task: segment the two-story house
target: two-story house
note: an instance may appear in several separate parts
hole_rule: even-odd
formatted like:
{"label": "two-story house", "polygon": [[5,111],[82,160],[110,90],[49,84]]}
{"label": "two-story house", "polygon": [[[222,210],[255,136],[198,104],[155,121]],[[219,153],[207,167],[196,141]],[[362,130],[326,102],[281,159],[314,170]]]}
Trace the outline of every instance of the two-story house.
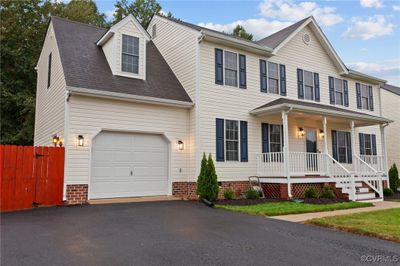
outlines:
{"label": "two-story house", "polygon": [[203,153],[211,153],[215,161],[221,191],[229,187],[239,193],[249,186],[248,176],[259,176],[266,196],[279,198],[303,197],[305,188],[314,187],[321,190],[324,185],[332,185],[337,195],[355,200],[378,200],[382,198],[382,181],[386,181],[386,161],[385,126],[392,121],[381,116],[381,87],[386,81],[347,69],[312,16],[256,42],[249,41],[182,21],[154,15],[147,29],[143,29],[133,16],[129,15],[108,30],[58,18],[51,19],[38,65],[37,104],[35,132],[35,145],[51,145],[53,138],[66,147],[64,198],[68,203],[80,203],[90,199],[166,195],[195,199],[196,181]]}

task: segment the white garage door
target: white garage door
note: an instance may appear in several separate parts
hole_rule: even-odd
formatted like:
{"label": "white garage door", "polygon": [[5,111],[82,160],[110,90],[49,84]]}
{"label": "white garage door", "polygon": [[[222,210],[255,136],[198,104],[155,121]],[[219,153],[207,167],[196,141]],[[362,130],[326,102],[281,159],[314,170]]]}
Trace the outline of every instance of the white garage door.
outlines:
{"label": "white garage door", "polygon": [[89,191],[90,190],[90,199],[103,198],[126,197],[144,196],[167,195],[168,191],[168,144],[162,135],[101,132],[93,141],[91,178]]}

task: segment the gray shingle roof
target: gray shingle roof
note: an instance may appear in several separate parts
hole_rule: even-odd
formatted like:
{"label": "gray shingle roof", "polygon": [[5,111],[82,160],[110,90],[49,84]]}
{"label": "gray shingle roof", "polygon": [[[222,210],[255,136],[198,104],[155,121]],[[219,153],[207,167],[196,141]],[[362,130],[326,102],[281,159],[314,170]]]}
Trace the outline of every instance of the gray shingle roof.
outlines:
{"label": "gray shingle roof", "polygon": [[277,47],[289,36],[301,26],[309,17],[299,21],[294,24],[279,31],[262,39],[256,42],[258,43],[258,44],[269,47],[274,49]]}
{"label": "gray shingle roof", "polygon": [[147,43],[146,60],[146,80],[123,77],[113,75],[102,49],[96,45],[96,41],[108,30],[93,26],[56,17],[50,19],[53,24],[67,86],[104,91],[159,98],[178,101],[191,102],[190,98],[152,41]]}
{"label": "gray shingle roof", "polygon": [[395,86],[387,84],[384,84],[382,87],[382,88],[395,94],[400,96],[400,87]]}

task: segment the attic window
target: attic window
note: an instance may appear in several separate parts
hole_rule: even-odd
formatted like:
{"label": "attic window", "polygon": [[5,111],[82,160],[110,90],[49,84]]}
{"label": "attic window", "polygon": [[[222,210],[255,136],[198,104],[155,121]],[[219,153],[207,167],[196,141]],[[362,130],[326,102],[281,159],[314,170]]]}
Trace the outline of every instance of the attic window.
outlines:
{"label": "attic window", "polygon": [[122,35],[122,71],[131,73],[138,74],[138,70],[139,66],[138,67],[139,59],[139,38],[131,36],[126,35]]}
{"label": "attic window", "polygon": [[156,26],[158,25],[154,24],[152,27],[152,38],[155,38],[156,36],[157,31]]}

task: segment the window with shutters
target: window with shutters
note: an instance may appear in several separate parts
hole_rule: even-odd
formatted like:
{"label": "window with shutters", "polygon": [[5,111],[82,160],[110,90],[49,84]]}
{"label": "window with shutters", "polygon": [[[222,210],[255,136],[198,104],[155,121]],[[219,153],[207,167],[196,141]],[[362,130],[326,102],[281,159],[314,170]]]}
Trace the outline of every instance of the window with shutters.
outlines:
{"label": "window with shutters", "polygon": [[314,100],[314,86],[313,73],[308,71],[304,71],[304,99],[313,100]]}
{"label": "window with shutters", "polygon": [[335,103],[339,105],[343,105],[344,100],[343,85],[343,80],[335,78],[334,79],[334,85],[335,99]]}
{"label": "window with shutters", "polygon": [[268,62],[268,91],[271,93],[279,94],[279,68],[278,64],[270,62]]}
{"label": "window with shutters", "polygon": [[238,121],[234,120],[226,120],[225,123],[225,136],[226,142],[225,140],[226,161],[238,161],[239,159],[239,132]]}
{"label": "window with shutters", "polygon": [[[363,143],[360,143],[360,145],[362,148],[360,152],[361,155],[374,155],[373,149],[373,145],[372,134],[363,134],[363,138],[362,139]],[[362,134],[361,132],[360,134]]]}
{"label": "window with shutters", "polygon": [[369,110],[369,87],[367,85],[361,84],[360,85],[361,99],[361,103],[362,109],[366,109]]}
{"label": "window with shutters", "polygon": [[270,152],[281,152],[282,150],[282,138],[281,125],[276,125],[270,124],[269,127],[269,133],[270,149],[269,147]]}
{"label": "window with shutters", "polygon": [[337,132],[337,141],[338,157],[338,161],[341,163],[346,163],[349,161],[347,155],[348,155],[348,151],[347,150],[349,145],[348,145],[346,137],[346,132],[338,131]]}
{"label": "window with shutters", "polygon": [[233,86],[237,87],[238,73],[238,55],[235,53],[227,51],[224,52],[225,62],[225,85]]}
{"label": "window with shutters", "polygon": [[139,38],[131,36],[125,35],[123,33],[122,38],[122,71],[137,74],[139,73]]}

